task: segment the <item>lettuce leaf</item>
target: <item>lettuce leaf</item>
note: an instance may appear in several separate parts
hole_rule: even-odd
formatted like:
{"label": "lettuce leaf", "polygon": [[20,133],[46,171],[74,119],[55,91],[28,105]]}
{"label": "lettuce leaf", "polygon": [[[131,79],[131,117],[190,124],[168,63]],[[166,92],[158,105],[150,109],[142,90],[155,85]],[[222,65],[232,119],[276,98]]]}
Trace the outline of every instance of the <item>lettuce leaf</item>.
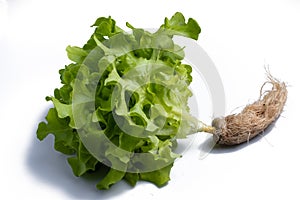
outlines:
{"label": "lettuce leaf", "polygon": [[[133,31],[129,34],[117,26],[114,19],[102,17],[98,18],[92,26],[96,28],[84,47],[68,46],[66,50],[69,58],[72,62],[59,71],[62,87],[54,89],[54,95],[45,98],[53,103],[54,107],[49,110],[46,121],[39,124],[37,132],[38,139],[42,140],[49,134],[53,134],[55,138],[54,148],[59,152],[69,155],[68,162],[72,169],[75,176],[81,176],[88,172],[103,170],[108,174],[97,184],[97,189],[106,189],[123,179],[133,186],[140,180],[150,181],[160,187],[166,184],[170,179],[170,171],[174,162],[180,155],[174,153],[174,144],[178,138],[184,138],[193,131],[194,121],[189,113],[188,100],[192,94],[188,87],[192,80],[192,67],[183,63],[184,55],[184,48],[174,43],[173,36],[178,35],[197,40],[201,30],[197,22],[191,18],[186,22],[184,16],[177,11],[170,19],[166,18],[164,23],[156,32],[152,33],[140,28],[134,28],[130,23],[125,24]],[[107,170],[100,163],[107,165],[111,169]]]}

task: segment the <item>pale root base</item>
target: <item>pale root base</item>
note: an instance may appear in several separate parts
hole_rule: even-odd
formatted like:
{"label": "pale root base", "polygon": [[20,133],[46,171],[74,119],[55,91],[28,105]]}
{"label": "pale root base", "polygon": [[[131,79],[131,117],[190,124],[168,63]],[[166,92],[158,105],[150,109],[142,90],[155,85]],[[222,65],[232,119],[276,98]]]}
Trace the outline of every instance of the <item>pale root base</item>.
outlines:
{"label": "pale root base", "polygon": [[[235,114],[229,115],[224,118],[215,118],[212,124],[216,129],[215,133],[214,133],[218,140],[217,144],[234,145],[239,144],[248,141],[262,132],[273,122],[278,118],[282,111],[284,106],[287,99],[287,93],[286,84],[277,80],[268,73],[268,79],[262,86],[260,92],[260,96],[258,100],[251,104],[246,106],[239,114]],[[272,84],[272,89],[267,91],[263,91],[263,89],[266,84]]]}

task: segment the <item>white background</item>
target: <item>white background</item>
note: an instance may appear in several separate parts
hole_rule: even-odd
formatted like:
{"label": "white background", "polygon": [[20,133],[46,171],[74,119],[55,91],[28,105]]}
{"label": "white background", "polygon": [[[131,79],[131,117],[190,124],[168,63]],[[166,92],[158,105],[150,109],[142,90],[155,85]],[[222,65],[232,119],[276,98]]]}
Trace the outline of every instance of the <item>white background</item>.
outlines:
{"label": "white background", "polygon": [[[254,0],[250,1],[228,0],[215,0],[207,1],[197,0],[182,1],[184,0],[119,1],[111,0],[107,1],[93,0],[78,1],[72,0],[53,0],[49,1],[35,0],[0,0],[0,113],[1,141],[0,145],[1,199],[168,199],[284,199],[299,199],[300,170],[299,147],[299,99],[300,35],[300,0]],[[199,159],[199,139],[195,141],[182,158],[176,161],[171,173],[171,181],[164,188],[158,188],[150,183],[140,182],[133,189],[124,182],[115,185],[108,191],[97,191],[95,187],[97,180],[92,177],[78,178],[73,176],[64,156],[53,150],[53,137],[48,137],[43,143],[37,140],[35,134],[38,122],[44,119],[50,104],[44,101],[44,97],[52,94],[54,88],[60,85],[58,70],[69,63],[64,49],[68,44],[81,46],[89,37],[93,30],[90,26],[97,17],[111,15],[120,27],[125,28],[126,21],[137,27],[151,28],[158,27],[166,16],[171,17],[176,11],[180,11],[187,17],[192,17],[199,22],[202,32],[198,42],[214,61],[222,78],[226,95],[226,110],[229,114],[236,108],[248,104],[258,98],[260,85],[266,80],[264,66],[268,66],[274,76],[288,83],[289,96],[284,112],[273,128],[250,143],[230,148],[215,148],[206,159]],[[210,120],[212,116],[206,116],[205,121]]]}

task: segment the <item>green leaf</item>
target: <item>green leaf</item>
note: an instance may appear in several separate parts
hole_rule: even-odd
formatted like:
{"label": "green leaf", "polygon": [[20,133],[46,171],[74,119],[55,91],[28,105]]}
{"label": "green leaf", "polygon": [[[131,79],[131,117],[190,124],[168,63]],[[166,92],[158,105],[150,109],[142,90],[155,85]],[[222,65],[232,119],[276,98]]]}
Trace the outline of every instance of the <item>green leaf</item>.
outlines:
{"label": "green leaf", "polygon": [[88,54],[86,51],[78,47],[74,46],[68,46],[66,49],[68,57],[70,60],[78,63],[82,63]]}
{"label": "green leaf", "polygon": [[124,178],[131,186],[135,186],[137,182],[139,179],[140,178],[138,173],[129,173],[127,172],[124,177]]}
{"label": "green leaf", "polygon": [[72,81],[73,82],[77,75],[77,73],[81,65],[76,63],[72,63],[70,64],[64,67],[66,68],[64,69],[59,70],[60,76],[60,78],[62,82],[62,84],[71,85]]}
{"label": "green leaf", "polygon": [[201,29],[197,22],[194,19],[190,18],[189,18],[187,23],[186,24],[185,19],[182,13],[178,12],[171,17],[171,19],[165,18],[165,22],[162,26],[169,34],[174,35],[179,35],[191,38],[197,40],[199,35],[201,31]]}
{"label": "green leaf", "polygon": [[55,137],[55,142],[54,147],[56,150],[66,154],[72,154],[75,152],[74,143],[78,140],[75,136],[74,130],[70,127],[68,126],[69,122],[69,119],[65,118],[62,119],[58,117],[58,115],[56,109],[52,108],[51,108],[48,113],[46,119],[48,123],[42,122],[39,124],[37,132],[37,136],[39,140],[43,140],[48,134],[53,134]]}
{"label": "green leaf", "polygon": [[141,180],[145,180],[153,183],[160,187],[165,185],[170,179],[170,172],[173,165],[173,163],[159,170],[154,171],[140,174],[140,178]]}
{"label": "green leaf", "polygon": [[118,182],[123,179],[124,175],[125,177],[126,172],[122,171],[114,170],[116,169],[111,168],[107,175],[97,184],[97,188],[100,190],[105,190],[110,188],[110,186]]}
{"label": "green leaf", "polygon": [[77,152],[78,155],[74,157],[68,158],[68,162],[72,169],[75,176],[81,176],[90,170],[95,170],[96,165],[99,161],[90,154],[86,149],[80,141],[79,144]]}
{"label": "green leaf", "polygon": [[96,22],[91,26],[96,26],[96,33],[103,36],[112,36],[122,31],[123,30],[116,26],[116,22],[111,17],[105,18],[106,17],[101,17],[96,20]]}

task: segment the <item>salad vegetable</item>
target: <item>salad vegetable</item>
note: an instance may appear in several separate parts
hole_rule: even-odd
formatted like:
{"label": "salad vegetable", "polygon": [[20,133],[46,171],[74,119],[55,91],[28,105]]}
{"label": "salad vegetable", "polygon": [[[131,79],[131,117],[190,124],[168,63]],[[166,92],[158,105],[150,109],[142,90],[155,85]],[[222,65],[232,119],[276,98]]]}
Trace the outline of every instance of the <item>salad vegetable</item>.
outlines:
{"label": "salad vegetable", "polygon": [[186,21],[183,15],[177,11],[170,19],[166,18],[163,25],[154,33],[135,27],[128,23],[126,24],[131,30],[130,34],[121,29],[111,17],[99,17],[91,27],[96,27],[93,34],[83,47],[67,46],[67,54],[72,63],[59,71],[62,87],[54,90],[54,95],[46,97],[46,101],[52,101],[54,106],[49,111],[45,122],[41,122],[38,127],[37,134],[38,139],[42,140],[49,134],[53,134],[55,138],[54,149],[70,156],[68,160],[75,176],[81,176],[88,172],[94,172],[100,170],[106,170],[107,174],[97,185],[97,189],[107,189],[113,184],[123,179],[127,180],[131,185],[135,185],[138,180],[144,180],[152,182],[158,186],[163,186],[168,182],[170,173],[174,160],[181,156],[173,152],[178,138],[184,138],[189,134],[207,128],[189,114],[188,99],[192,94],[188,87],[192,80],[191,73],[192,69],[189,65],[182,63],[184,56],[184,48],[174,43],[173,36],[177,35],[197,40],[201,30],[197,22],[191,18]]}

